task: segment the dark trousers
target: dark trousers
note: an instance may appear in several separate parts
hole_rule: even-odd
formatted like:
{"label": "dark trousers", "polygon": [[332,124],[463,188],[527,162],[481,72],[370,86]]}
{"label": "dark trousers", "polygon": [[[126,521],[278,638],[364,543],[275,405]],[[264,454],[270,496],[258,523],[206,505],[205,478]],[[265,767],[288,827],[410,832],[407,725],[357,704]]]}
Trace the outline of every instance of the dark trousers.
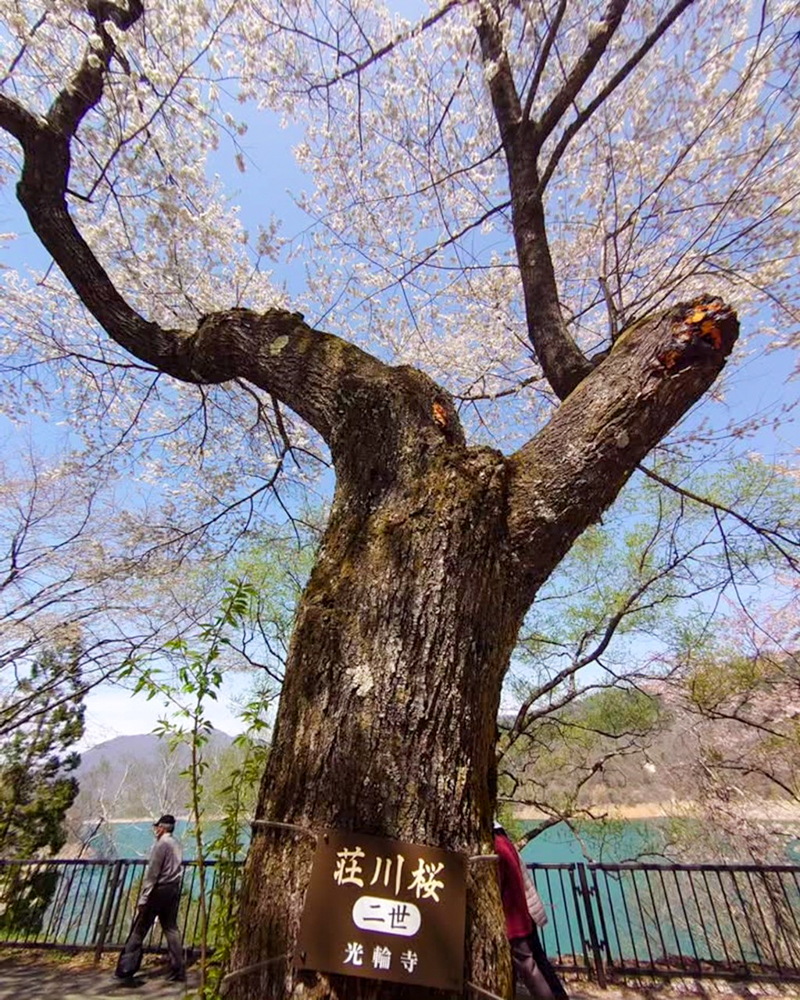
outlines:
{"label": "dark trousers", "polygon": [[533,956],[537,964],[556,998],[567,998],[567,993],[556,972],[546,954],[540,940],[537,927],[534,926],[531,935],[529,939]]}
{"label": "dark trousers", "polygon": [[181,890],[180,882],[154,886],[143,907],[138,910],[131,930],[117,964],[116,975],[121,978],[126,978],[135,974],[141,963],[143,950],[142,945],[156,918],[158,918],[167,940],[171,971],[178,974],[184,974],[185,968],[182,943],[177,921]]}
{"label": "dark trousers", "polygon": [[567,994],[555,971],[545,953],[538,935],[537,929],[534,927],[531,934],[526,937],[510,939],[515,980],[521,982],[533,997],[548,998],[566,998]]}

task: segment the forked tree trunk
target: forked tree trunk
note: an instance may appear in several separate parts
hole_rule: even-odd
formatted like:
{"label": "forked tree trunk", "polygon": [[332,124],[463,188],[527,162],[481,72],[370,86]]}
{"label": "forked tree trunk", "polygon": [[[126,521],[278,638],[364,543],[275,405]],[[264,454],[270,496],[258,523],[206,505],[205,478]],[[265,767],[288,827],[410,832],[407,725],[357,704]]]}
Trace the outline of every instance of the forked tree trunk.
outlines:
{"label": "forked tree trunk", "polygon": [[[734,314],[717,299],[705,298],[655,317],[620,338],[610,356],[572,392],[545,428],[514,456],[466,447],[451,400],[424,375],[409,369],[386,369],[352,349],[309,339],[301,324],[283,340],[306,360],[320,344],[320,356],[337,359],[336,382],[327,387],[331,399],[346,399],[329,437],[337,470],[337,493],[320,556],[304,595],[291,649],[272,750],[257,809],[258,820],[295,825],[307,833],[262,824],[256,828],[245,872],[239,931],[229,995],[238,1000],[272,997],[364,998],[419,996],[419,988],[293,970],[291,962],[311,867],[315,833],[328,827],[420,843],[473,855],[491,854],[496,722],[502,682],[521,622],[536,593],[580,533],[610,504],[640,459],[712,381],[733,344],[738,327]],[[494,865],[476,860],[469,868],[464,980],[496,995],[509,996],[510,968]]]}

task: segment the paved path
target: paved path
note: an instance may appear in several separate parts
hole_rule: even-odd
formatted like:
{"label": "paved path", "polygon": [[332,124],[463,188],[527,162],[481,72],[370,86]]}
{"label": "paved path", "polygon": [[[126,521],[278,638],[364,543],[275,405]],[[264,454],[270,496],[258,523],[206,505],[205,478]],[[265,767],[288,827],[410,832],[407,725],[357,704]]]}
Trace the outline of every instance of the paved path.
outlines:
{"label": "paved path", "polygon": [[[167,968],[152,958],[146,961],[141,974],[129,985],[113,978],[113,958],[104,958],[101,967],[94,966],[88,958],[67,961],[56,955],[47,956],[9,955],[6,951],[0,958],[0,1000],[123,1000],[134,997],[144,1000],[183,1000],[187,992],[197,988],[197,971],[189,969],[187,984],[168,983],[164,978]],[[800,997],[796,988],[774,984],[703,982],[685,980],[653,983],[640,989],[616,987],[603,991],[594,984],[581,983],[567,984],[571,1000],[743,1000],[753,998],[776,1000]],[[520,993],[519,1000],[530,1000]]]}
{"label": "paved path", "polygon": [[141,974],[129,983],[114,979],[112,968],[72,968],[56,961],[39,963],[19,962],[12,958],[0,960],[0,999],[5,1000],[123,1000],[135,997],[150,1000],[180,1000],[188,988],[196,987],[196,973],[190,973],[186,984],[170,983],[165,980],[166,967],[156,966],[144,967]]}

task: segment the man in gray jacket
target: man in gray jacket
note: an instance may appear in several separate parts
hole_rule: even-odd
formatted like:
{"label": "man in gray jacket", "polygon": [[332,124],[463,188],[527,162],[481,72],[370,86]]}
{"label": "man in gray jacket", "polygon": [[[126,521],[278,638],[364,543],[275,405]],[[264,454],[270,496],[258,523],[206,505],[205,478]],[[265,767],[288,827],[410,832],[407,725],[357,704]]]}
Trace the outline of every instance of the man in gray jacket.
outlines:
{"label": "man in gray jacket", "polygon": [[173,838],[175,823],[174,815],[164,814],[153,824],[156,842],[151,852],[137,906],[137,912],[132,929],[118,962],[115,974],[119,979],[131,979],[140,966],[142,955],[142,944],[157,916],[167,940],[169,953],[170,971],[167,978],[173,981],[185,981],[185,968],[182,943],[177,923],[182,879],[182,849],[180,843]]}

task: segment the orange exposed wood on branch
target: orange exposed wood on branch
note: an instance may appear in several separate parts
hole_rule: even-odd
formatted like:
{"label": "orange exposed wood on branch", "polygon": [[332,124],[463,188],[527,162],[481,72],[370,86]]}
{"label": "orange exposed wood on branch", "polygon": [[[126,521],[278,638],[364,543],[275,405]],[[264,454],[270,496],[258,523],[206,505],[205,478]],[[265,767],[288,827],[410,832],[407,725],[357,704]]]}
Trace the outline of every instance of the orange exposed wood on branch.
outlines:
{"label": "orange exposed wood on branch", "polygon": [[718,298],[704,297],[692,304],[692,311],[682,319],[676,319],[673,328],[674,332],[673,343],[657,356],[659,361],[667,371],[680,370],[686,367],[696,359],[698,351],[724,351],[731,324],[735,321],[735,312]]}

